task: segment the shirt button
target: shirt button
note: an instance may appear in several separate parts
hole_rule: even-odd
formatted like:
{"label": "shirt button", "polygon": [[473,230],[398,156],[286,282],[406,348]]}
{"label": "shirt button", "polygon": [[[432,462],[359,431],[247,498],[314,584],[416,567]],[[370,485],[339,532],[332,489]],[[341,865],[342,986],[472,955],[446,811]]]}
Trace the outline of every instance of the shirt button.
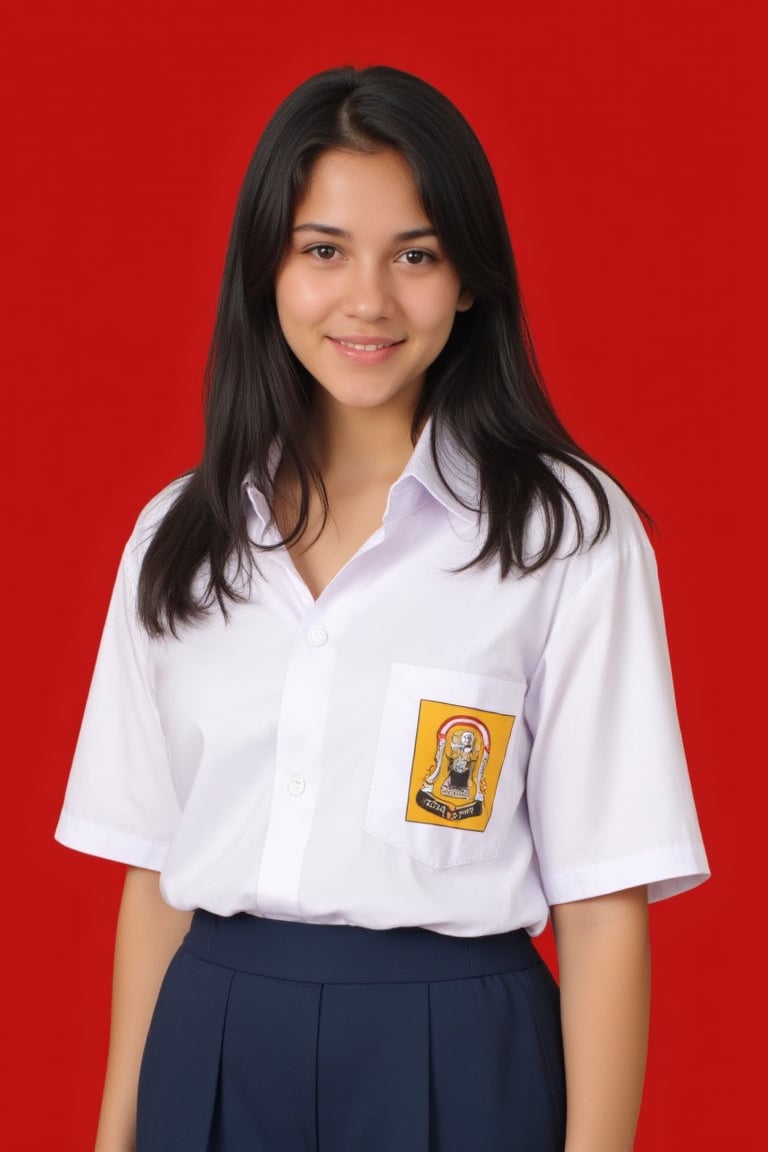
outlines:
{"label": "shirt button", "polygon": [[307,632],[306,639],[311,646],[318,647],[322,646],[327,642],[328,634],[324,628],[320,627],[313,627]]}
{"label": "shirt button", "polygon": [[304,792],[306,785],[304,779],[300,777],[292,777],[288,782],[288,791],[293,796],[299,796]]}

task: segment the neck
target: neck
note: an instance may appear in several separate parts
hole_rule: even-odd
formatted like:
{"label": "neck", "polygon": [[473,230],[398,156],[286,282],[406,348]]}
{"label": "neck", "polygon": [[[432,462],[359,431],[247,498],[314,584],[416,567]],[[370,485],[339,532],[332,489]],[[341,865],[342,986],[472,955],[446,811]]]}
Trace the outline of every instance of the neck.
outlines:
{"label": "neck", "polygon": [[411,437],[413,408],[409,405],[370,409],[345,407],[316,400],[312,415],[313,435],[317,460],[324,478],[335,476],[356,477],[361,482],[380,478],[392,481],[399,476],[413,452]]}

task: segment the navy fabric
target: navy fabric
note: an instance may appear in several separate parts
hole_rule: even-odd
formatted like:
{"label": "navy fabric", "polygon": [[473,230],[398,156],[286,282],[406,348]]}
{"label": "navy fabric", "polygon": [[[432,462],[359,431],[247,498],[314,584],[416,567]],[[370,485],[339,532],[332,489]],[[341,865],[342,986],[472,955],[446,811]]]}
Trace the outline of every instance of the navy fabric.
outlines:
{"label": "navy fabric", "polygon": [[562,1152],[564,1141],[564,1082],[557,985],[525,932],[478,938],[449,937],[420,929],[372,930],[268,920],[245,915],[223,918],[197,911],[187,938],[168,969],[149,1031],[139,1085],[137,1152],[467,1152]]}

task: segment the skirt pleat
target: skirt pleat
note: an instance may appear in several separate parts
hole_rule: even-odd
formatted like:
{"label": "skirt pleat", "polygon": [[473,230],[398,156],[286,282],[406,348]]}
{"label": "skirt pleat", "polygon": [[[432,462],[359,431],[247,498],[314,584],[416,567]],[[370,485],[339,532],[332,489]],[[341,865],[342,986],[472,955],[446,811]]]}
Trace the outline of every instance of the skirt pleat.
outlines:
{"label": "skirt pleat", "polygon": [[429,1018],[428,985],[424,983],[394,983],[388,984],[324,985],[318,1053],[318,1148],[328,1152],[429,1152]]}
{"label": "skirt pleat", "polygon": [[[511,1152],[562,1152],[564,1141],[564,1082],[555,983],[542,964],[523,971],[489,975],[472,979],[436,982],[429,986],[431,1012],[430,1111],[432,1126],[430,1148],[438,1152],[464,1152],[468,1149]],[[554,985],[549,1005],[538,999],[535,1004],[527,988],[530,980]],[[542,1050],[542,1038],[549,1044],[546,1056]]]}
{"label": "skirt pleat", "polygon": [[213,1147],[228,1152],[316,1152],[316,1059],[321,986],[284,981],[238,972],[233,979],[222,1042],[217,1115]]}
{"label": "skirt pleat", "polygon": [[173,958],[162,984],[147,1038],[139,1079],[136,1152],[211,1152],[211,1136],[217,1097],[223,1037],[229,996],[234,973],[228,969],[210,964],[183,948]]}

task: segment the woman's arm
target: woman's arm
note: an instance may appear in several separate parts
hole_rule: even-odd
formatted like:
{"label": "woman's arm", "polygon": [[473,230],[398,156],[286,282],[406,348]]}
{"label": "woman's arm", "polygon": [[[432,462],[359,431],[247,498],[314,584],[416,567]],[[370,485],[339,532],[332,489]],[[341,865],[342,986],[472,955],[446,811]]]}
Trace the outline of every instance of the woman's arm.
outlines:
{"label": "woman's arm", "polygon": [[567,1093],[567,1132],[565,1152],[631,1152],[639,1113],[646,1062],[650,992],[650,952],[646,887],[640,887],[551,908],[558,956]]}
{"label": "woman's arm", "polygon": [[110,1039],[106,1073],[95,1152],[134,1152],[136,1132],[136,1108],[138,1076],[146,1036],[162,978],[190,923],[191,913],[179,911],[168,906],[160,895],[158,872],[129,867],[125,879],[116,932]]}

